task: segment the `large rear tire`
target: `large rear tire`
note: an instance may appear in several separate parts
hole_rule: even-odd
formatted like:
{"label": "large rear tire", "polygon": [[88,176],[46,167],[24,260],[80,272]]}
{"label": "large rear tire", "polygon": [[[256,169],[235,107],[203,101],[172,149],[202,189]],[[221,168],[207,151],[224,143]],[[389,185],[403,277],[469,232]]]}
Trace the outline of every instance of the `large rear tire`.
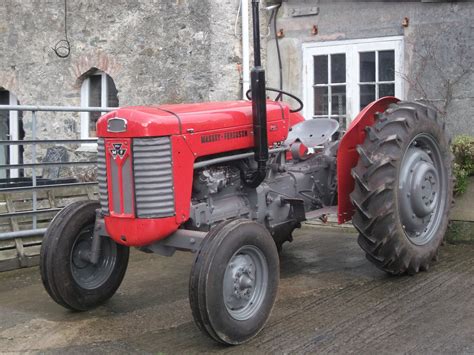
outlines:
{"label": "large rear tire", "polygon": [[129,254],[129,248],[115,243],[112,239],[102,236],[100,257],[97,263],[93,264],[88,260],[87,255],[91,249],[94,225],[96,216],[96,210],[100,207],[97,201],[81,201],[70,204],[57,214],[49,226],[43,240],[40,255],[40,268],[42,280],[45,288],[54,301],[66,308],[78,311],[84,311],[94,308],[109,299],[116,291],[120,285],[127,269]]}
{"label": "large rear tire", "polygon": [[199,329],[218,342],[230,345],[241,344],[251,339],[262,329],[271,313],[276,297],[279,279],[279,259],[275,244],[270,234],[265,227],[256,222],[248,220],[235,220],[222,223],[209,232],[196,256],[190,275],[189,294],[190,303],[194,319]]}
{"label": "large rear tire", "polygon": [[427,270],[435,257],[446,232],[449,212],[452,202],[452,185],[451,154],[443,125],[437,117],[435,109],[417,103],[400,102],[391,106],[383,113],[377,115],[374,126],[368,127],[365,142],[357,147],[360,157],[358,165],[351,171],[356,183],[351,198],[356,210],[353,220],[353,224],[359,232],[358,243],[366,253],[367,258],[379,268],[391,274],[416,273],[421,270]]}

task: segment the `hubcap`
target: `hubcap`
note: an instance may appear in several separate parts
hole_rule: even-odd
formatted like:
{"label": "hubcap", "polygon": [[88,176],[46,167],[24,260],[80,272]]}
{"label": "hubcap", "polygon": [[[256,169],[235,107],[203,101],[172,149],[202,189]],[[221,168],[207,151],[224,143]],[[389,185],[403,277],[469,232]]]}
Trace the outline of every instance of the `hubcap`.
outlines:
{"label": "hubcap", "polygon": [[232,257],[227,265],[223,282],[223,292],[224,302],[227,310],[232,317],[237,320],[245,320],[251,318],[258,311],[262,304],[266,292],[268,281],[268,268],[266,259],[260,249],[254,246],[243,246]]}
{"label": "hubcap", "polygon": [[71,254],[70,267],[72,275],[76,283],[83,289],[96,289],[105,283],[111,276],[115,266],[117,258],[117,245],[109,238],[102,238],[101,243],[100,257],[97,264],[92,264],[89,260],[89,256],[91,251],[93,234],[93,224],[82,229],[75,242]]}
{"label": "hubcap", "polygon": [[443,218],[442,214],[445,206],[447,179],[439,147],[433,137],[427,134],[419,134],[411,143],[403,158],[399,175],[399,187],[398,191],[400,219],[406,235],[412,243],[419,245],[426,244],[431,240],[439,226]]}

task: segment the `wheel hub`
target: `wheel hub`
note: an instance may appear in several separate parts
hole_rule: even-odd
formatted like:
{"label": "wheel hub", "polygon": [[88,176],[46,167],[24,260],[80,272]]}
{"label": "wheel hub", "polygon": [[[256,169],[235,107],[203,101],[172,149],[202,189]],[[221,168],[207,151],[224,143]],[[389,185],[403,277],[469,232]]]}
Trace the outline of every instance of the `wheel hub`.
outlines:
{"label": "wheel hub", "polygon": [[223,294],[224,302],[228,312],[234,319],[241,320],[247,319],[254,315],[258,310],[264,297],[268,280],[268,270],[265,258],[262,252],[254,246],[246,246],[241,248],[233,255],[226,268],[223,283]]}
{"label": "wheel hub", "polygon": [[243,275],[238,279],[240,291],[242,291],[245,293],[243,294],[248,294],[250,290],[253,286],[254,280],[252,280],[249,276],[245,275]]}
{"label": "wheel hub", "polygon": [[227,266],[226,275],[225,277],[232,280],[233,287],[231,292],[227,296],[227,303],[231,310],[235,310],[243,307],[247,304],[253,293],[255,285],[254,271],[253,270],[254,266],[251,259],[248,255],[236,255]]}
{"label": "wheel hub", "polygon": [[[409,188],[412,193],[410,197],[410,204],[417,217],[424,217],[431,213],[435,208],[438,196],[437,190],[439,185],[437,183],[438,179],[438,175],[435,169],[432,161],[424,161],[422,156],[415,166],[414,175],[410,180],[410,184]],[[422,153],[418,155],[423,155]]]}
{"label": "wheel hub", "polygon": [[440,213],[442,202],[443,189],[446,180],[442,170],[440,173],[441,161],[441,156],[437,145],[432,138],[421,134],[418,138],[411,143],[404,156],[400,170],[398,187],[400,220],[407,236],[414,243],[420,245],[427,243],[431,238],[437,226],[434,215]]}
{"label": "wheel hub", "polygon": [[104,238],[102,241],[100,258],[96,264],[92,264],[89,257],[92,248],[93,226],[88,226],[81,231],[78,236],[71,251],[70,260],[70,267],[72,276],[79,286],[85,289],[94,289],[100,286],[108,280],[114,269],[117,257],[117,249],[115,243],[109,238]]}
{"label": "wheel hub", "polygon": [[91,243],[84,240],[82,240],[78,242],[73,251],[72,260],[75,267],[79,269],[82,269],[86,267],[91,263],[88,259],[89,252],[91,248]]}

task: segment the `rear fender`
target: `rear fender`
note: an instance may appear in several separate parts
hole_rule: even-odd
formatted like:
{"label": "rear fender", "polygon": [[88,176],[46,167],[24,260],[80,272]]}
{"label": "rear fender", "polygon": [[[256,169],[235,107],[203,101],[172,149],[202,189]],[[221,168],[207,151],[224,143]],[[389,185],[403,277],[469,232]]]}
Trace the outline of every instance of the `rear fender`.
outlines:
{"label": "rear fender", "polygon": [[351,169],[357,165],[359,155],[356,149],[358,144],[362,144],[365,139],[366,133],[365,128],[374,124],[375,120],[375,114],[378,112],[384,112],[390,104],[401,101],[394,97],[385,97],[373,102],[364,108],[351,123],[348,130],[342,138],[338,148],[337,161],[338,195],[338,223],[341,224],[352,219],[354,212],[354,208],[350,200],[350,194],[353,190],[354,186],[354,180],[351,174]]}
{"label": "rear fender", "polygon": [[291,113],[290,111],[289,118],[289,127],[291,127],[301,122],[305,121],[304,117],[300,114],[296,112]]}

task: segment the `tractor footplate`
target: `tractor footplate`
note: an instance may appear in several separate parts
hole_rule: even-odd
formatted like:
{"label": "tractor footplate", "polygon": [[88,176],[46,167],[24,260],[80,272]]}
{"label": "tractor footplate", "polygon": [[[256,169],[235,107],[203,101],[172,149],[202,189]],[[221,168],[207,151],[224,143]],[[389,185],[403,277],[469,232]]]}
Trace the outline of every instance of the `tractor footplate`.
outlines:
{"label": "tractor footplate", "polygon": [[306,215],[304,205],[304,201],[303,199],[282,197],[281,200],[282,205],[286,204],[290,205],[292,210],[291,213],[296,222],[301,222],[306,220]]}

